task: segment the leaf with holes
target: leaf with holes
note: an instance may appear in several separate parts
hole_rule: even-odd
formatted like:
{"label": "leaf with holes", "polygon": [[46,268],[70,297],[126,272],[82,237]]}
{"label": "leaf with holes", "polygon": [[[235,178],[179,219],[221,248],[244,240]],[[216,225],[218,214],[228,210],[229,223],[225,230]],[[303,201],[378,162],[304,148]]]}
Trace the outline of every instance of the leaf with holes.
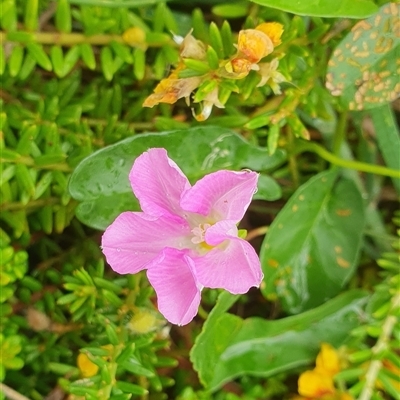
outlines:
{"label": "leaf with holes", "polygon": [[[248,168],[257,171],[264,171],[277,166],[285,160],[285,153],[280,150],[270,157],[267,149],[251,145],[240,136],[231,130],[219,127],[208,126],[160,133],[151,133],[134,136],[113,145],[100,150],[88,157],[79,164],[71,177],[69,189],[72,197],[81,202],[78,206],[76,214],[81,221],[90,226],[99,229],[105,229],[121,212],[129,210],[134,211],[139,210],[139,205],[132,192],[128,177],[129,172],[137,156],[150,148],[161,147],[167,150],[170,158],[174,160],[188,177],[192,183],[209,173],[222,169],[238,170]],[[269,200],[280,197],[280,190],[272,178],[262,177],[259,182],[257,198]]]}
{"label": "leaf with holes", "polygon": [[400,10],[400,4],[388,3],[380,8],[379,12],[367,19],[357,23],[334,51],[328,63],[328,70],[326,78],[326,86],[333,96],[340,96],[350,110],[362,110],[377,107],[394,100],[400,95],[399,68],[400,39],[398,25]]}
{"label": "leaf with holes", "polygon": [[364,207],[362,197],[353,181],[338,176],[338,171],[329,171],[318,174],[298,189],[284,207],[273,222],[263,244],[260,257],[265,276],[262,291],[267,298],[280,300],[285,311],[294,314],[318,306],[339,293],[345,284],[354,273],[360,249],[364,223]]}

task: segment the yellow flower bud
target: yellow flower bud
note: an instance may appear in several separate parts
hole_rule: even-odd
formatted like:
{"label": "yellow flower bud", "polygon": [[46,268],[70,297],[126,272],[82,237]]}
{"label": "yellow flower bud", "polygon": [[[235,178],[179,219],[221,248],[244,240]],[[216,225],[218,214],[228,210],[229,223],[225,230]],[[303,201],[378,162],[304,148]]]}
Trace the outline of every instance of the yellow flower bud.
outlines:
{"label": "yellow flower bud", "polygon": [[133,46],[145,43],[146,39],[146,34],[144,30],[142,28],[138,27],[131,27],[126,30],[122,35],[123,40],[128,44]]}

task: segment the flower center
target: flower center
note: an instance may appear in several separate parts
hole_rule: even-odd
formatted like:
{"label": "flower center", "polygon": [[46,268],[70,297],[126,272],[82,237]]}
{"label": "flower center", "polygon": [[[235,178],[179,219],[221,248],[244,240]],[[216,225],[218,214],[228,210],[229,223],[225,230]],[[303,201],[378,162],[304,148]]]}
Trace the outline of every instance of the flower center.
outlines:
{"label": "flower center", "polygon": [[211,227],[211,224],[206,223],[202,223],[200,224],[191,230],[194,236],[192,237],[191,242],[195,244],[199,244],[204,242],[205,241],[204,238],[206,230],[210,227]]}

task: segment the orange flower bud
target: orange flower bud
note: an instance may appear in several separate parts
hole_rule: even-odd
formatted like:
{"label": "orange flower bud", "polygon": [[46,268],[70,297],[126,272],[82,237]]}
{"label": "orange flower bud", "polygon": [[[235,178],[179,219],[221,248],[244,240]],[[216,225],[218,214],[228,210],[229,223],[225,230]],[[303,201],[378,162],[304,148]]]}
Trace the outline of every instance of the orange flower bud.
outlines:
{"label": "orange flower bud", "polygon": [[253,64],[248,60],[244,58],[236,57],[229,62],[225,65],[225,69],[229,74],[233,74],[229,77],[235,79],[241,79],[248,75],[251,69],[253,69],[254,64]]}
{"label": "orange flower bud", "polygon": [[239,52],[245,55],[248,60],[252,63],[257,63],[264,57],[268,55],[272,52],[274,48],[273,44],[271,40],[266,34],[259,30],[253,29],[248,29],[246,30],[242,30],[239,32],[238,43],[238,48]]}

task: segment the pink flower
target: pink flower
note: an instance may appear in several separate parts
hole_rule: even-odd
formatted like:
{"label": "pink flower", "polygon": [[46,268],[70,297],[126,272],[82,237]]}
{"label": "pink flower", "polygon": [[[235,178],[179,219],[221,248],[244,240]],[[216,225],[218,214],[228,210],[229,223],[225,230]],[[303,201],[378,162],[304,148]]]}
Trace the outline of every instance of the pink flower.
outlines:
{"label": "pink flower", "polygon": [[152,148],[136,159],[129,176],[132,188],[141,205],[143,212],[124,212],[107,228],[102,239],[102,249],[112,269],[120,274],[133,273],[146,269],[148,278],[157,295],[159,311],[172,323],[182,325],[189,323],[197,313],[200,302],[200,294],[203,287],[225,289],[234,294],[246,293],[252,286],[258,287],[263,277],[258,256],[250,244],[246,241],[238,237],[237,223],[242,219],[256,189],[258,174],[250,171],[237,172],[224,170],[206,175],[192,187],[178,166],[168,157],[165,149]]}

